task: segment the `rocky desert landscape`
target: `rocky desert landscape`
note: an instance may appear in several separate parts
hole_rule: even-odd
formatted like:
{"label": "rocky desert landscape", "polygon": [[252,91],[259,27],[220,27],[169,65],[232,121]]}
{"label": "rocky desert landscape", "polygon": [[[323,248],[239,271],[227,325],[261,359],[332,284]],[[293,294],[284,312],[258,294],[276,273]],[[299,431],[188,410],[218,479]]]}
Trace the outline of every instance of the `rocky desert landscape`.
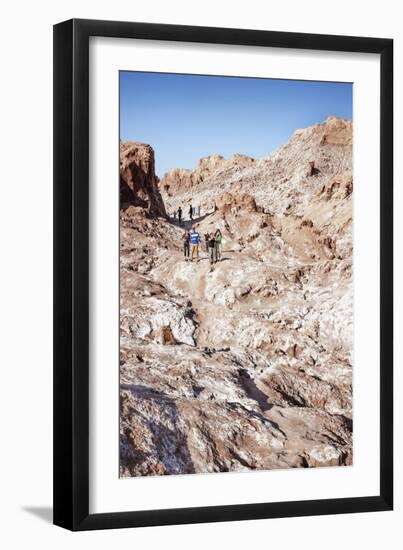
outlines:
{"label": "rocky desert landscape", "polygon": [[[254,159],[238,153],[227,159],[217,154],[201,159],[194,170],[176,168],[158,179],[152,143],[120,142],[120,288],[120,395],[121,417],[120,440],[120,477],[348,465],[352,464],[352,342],[353,338],[352,233],[352,121],[330,117],[321,124],[297,130],[287,143],[266,158]],[[220,228],[223,236],[223,259],[211,266],[202,245],[200,262],[184,262],[181,237],[183,229],[171,215],[181,205],[187,228],[189,204],[201,205],[201,217],[195,221],[200,234]]]}

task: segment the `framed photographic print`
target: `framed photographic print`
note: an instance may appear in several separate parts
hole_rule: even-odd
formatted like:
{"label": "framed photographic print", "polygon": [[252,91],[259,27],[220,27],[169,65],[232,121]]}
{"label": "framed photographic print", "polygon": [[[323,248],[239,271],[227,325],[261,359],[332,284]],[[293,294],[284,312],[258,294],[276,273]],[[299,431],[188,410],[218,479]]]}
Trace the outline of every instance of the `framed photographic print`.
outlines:
{"label": "framed photographic print", "polygon": [[389,39],[317,35],[73,19],[54,26],[54,523],[68,529],[80,530],[388,510],[393,507],[392,376],[393,312],[393,222],[393,42]]}

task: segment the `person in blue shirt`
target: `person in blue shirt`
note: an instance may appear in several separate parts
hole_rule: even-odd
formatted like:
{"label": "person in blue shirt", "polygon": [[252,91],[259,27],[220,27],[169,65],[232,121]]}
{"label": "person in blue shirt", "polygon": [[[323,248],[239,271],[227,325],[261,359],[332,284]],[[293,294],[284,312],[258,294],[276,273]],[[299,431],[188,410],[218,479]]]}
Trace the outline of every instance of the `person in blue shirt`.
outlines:
{"label": "person in blue shirt", "polygon": [[199,260],[199,252],[200,236],[199,232],[196,231],[196,227],[194,226],[191,233],[190,234],[191,254],[191,261],[193,261],[194,254],[195,256],[196,254],[198,262]]}

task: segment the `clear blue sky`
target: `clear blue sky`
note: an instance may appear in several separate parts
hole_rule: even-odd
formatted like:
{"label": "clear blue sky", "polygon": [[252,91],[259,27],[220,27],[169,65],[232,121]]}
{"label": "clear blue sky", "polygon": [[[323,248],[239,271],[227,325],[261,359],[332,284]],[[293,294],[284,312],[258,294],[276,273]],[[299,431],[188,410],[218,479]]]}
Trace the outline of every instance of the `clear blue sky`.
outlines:
{"label": "clear blue sky", "polygon": [[289,139],[294,130],[322,122],[330,115],[352,119],[352,84],[268,79],[200,76],[134,72],[120,72],[120,140],[142,141],[154,147],[156,158],[156,172],[160,177],[167,171],[175,167],[184,168],[193,168],[200,157],[216,153],[228,157],[235,153],[241,153],[257,158],[266,156]]}

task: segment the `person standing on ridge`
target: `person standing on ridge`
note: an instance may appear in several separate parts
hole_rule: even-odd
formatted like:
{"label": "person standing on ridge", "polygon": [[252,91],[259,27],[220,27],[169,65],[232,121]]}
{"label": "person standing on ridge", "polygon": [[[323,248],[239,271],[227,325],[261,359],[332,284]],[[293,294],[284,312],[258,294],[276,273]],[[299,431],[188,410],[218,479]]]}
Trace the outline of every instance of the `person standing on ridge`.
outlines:
{"label": "person standing on ridge", "polygon": [[184,247],[184,257],[185,261],[188,261],[189,259],[190,239],[190,235],[188,230],[185,230],[185,231],[182,236],[182,239]]}
{"label": "person standing on ridge", "polygon": [[215,236],[212,232],[209,236],[208,244],[209,250],[209,259],[211,265],[217,261],[216,250],[216,245]]}
{"label": "person standing on ridge", "polygon": [[193,220],[193,208],[191,204],[190,203],[189,210],[189,216],[190,220]]}
{"label": "person standing on ridge", "polygon": [[197,231],[195,226],[193,226],[192,231],[190,234],[191,252],[191,261],[193,261],[194,254],[195,256],[196,254],[198,262],[199,260],[199,251],[200,235]]}
{"label": "person standing on ridge", "polygon": [[181,226],[182,218],[182,210],[181,206],[179,206],[178,211],[178,218],[179,226]]}
{"label": "person standing on ridge", "polygon": [[197,207],[198,217],[200,217],[201,213],[201,206],[200,205]]}
{"label": "person standing on ridge", "polygon": [[217,229],[215,233],[215,242],[216,244],[215,249],[215,253],[216,261],[220,261],[221,260],[222,252],[222,234],[220,230],[221,229]]}

